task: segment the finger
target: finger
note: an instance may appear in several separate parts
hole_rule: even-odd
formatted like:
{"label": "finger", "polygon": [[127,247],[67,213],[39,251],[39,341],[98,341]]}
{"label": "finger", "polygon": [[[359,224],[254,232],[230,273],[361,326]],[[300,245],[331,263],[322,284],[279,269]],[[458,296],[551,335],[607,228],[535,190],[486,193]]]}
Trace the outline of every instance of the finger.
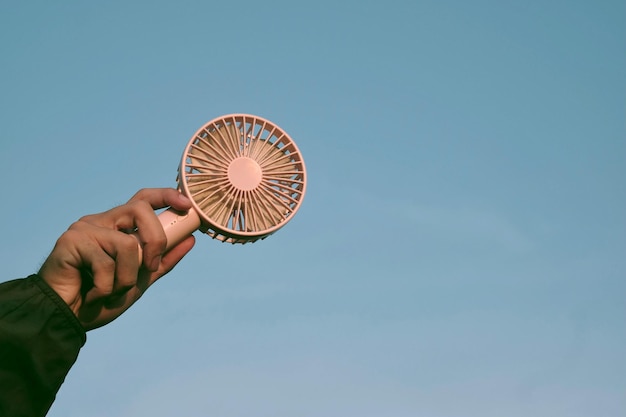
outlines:
{"label": "finger", "polygon": [[170,206],[178,210],[187,211],[191,206],[191,202],[176,190],[171,188],[142,189],[132,197],[127,204],[122,205],[103,213],[82,217],[81,221],[130,233],[136,229],[135,235],[138,239],[143,250],[142,257],[143,264],[151,271],[156,271],[159,265],[162,253],[166,250],[167,239],[163,229],[153,209]]}
{"label": "finger", "polygon": [[[98,215],[85,216],[81,221],[115,230],[120,230],[126,233],[132,233],[138,241],[143,250],[141,258],[144,265],[151,271],[156,271],[160,262],[160,257],[165,250],[167,241],[166,235],[155,213],[153,208],[148,201],[137,199]],[[134,250],[135,256],[138,256],[136,252]]]}
{"label": "finger", "polygon": [[133,205],[139,202],[144,202],[153,210],[166,207],[172,207],[177,210],[186,211],[191,207],[191,201],[175,189],[169,188],[154,188],[152,189],[143,189],[138,192],[125,204],[114,208],[102,213],[83,216],[80,220],[93,224],[124,230],[131,230],[135,227],[134,220],[132,216],[133,212],[129,207],[138,207]]}
{"label": "finger", "polygon": [[142,257],[143,264],[149,271],[156,271],[160,263],[162,254],[166,251],[167,238],[162,226],[156,214],[147,201],[139,200],[127,203],[124,207],[128,208],[132,213],[133,221],[137,231],[133,234],[139,241],[143,250]]}
{"label": "finger", "polygon": [[190,209],[192,205],[190,200],[179,192],[178,190],[170,188],[147,188],[139,191],[128,201],[131,202],[139,200],[148,202],[153,209],[157,209],[167,207],[172,207],[177,210],[185,211]]}
{"label": "finger", "polygon": [[86,302],[90,302],[96,299],[107,297],[112,294],[124,292],[136,285],[139,267],[138,256],[138,248],[136,239],[126,234],[116,230],[96,226],[83,222],[78,222],[71,226],[71,230],[79,233],[83,237],[77,248],[83,269],[87,268],[90,272],[92,279],[91,283],[92,287],[86,293]]}
{"label": "finger", "polygon": [[[158,269],[161,261],[161,256],[166,249],[167,239],[162,226],[155,215],[145,215],[141,216],[137,215],[136,221],[137,231],[143,250],[143,263],[147,269],[154,272]],[[132,206],[136,205],[141,207],[141,203],[150,205],[152,210],[169,206],[177,210],[186,211],[191,207],[191,202],[178,191],[171,188],[157,188],[153,189],[145,189],[141,190],[132,197],[127,205]]]}
{"label": "finger", "polygon": [[109,296],[113,291],[115,276],[115,261],[100,247],[96,244],[92,242],[81,247],[79,250],[86,272],[91,276],[90,286],[84,293],[84,303],[88,304],[105,297]]}
{"label": "finger", "polygon": [[138,281],[137,285],[142,293],[146,289],[160,278],[172,270],[193,247],[195,244],[195,237],[191,235],[175,246],[164,255],[157,271],[149,274]]}
{"label": "finger", "polygon": [[134,213],[134,208],[127,205],[121,205],[104,212],[96,214],[88,215],[81,217],[77,223],[87,223],[96,226],[125,231],[131,231],[135,229]]}
{"label": "finger", "polygon": [[195,237],[191,235],[185,239],[165,254],[163,258],[160,266],[157,272],[161,277],[171,271],[193,247],[195,244]]}
{"label": "finger", "polygon": [[136,285],[140,265],[138,257],[139,250],[136,239],[132,236],[116,231],[108,231],[111,235],[111,244],[113,244],[110,255],[115,259],[115,279],[113,289],[113,293],[118,294],[123,293]]}

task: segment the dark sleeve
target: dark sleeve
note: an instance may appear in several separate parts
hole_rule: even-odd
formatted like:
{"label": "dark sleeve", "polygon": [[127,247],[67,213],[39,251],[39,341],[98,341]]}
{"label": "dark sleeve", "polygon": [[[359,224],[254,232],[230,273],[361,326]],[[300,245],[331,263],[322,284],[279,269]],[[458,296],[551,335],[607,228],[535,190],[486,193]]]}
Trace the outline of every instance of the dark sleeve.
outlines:
{"label": "dark sleeve", "polygon": [[37,275],[32,275],[27,278],[7,282],[0,284],[0,416],[7,417],[27,416],[32,417],[45,416],[69,370],[76,360],[80,349],[86,341],[85,331],[73,313],[60,297]]}

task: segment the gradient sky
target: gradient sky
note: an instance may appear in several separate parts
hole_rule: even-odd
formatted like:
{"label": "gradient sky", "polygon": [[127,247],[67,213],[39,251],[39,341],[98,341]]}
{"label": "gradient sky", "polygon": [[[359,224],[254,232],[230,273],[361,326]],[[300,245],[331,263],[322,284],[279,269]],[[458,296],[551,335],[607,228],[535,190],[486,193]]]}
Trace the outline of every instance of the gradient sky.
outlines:
{"label": "gradient sky", "polygon": [[176,168],[187,139],[206,121],[227,113],[253,113],[275,121],[293,137],[305,157],[310,182],[304,204],[292,222],[267,240],[246,246],[225,245],[199,234],[196,247],[175,271],[156,284],[134,308],[107,327],[92,332],[48,416],[393,417],[626,416],[626,121],[626,4],[622,1],[314,1],[183,1],[151,1],[3,1],[0,5],[0,172],[7,188],[0,208],[4,281],[35,272],[61,233],[81,215],[109,210],[144,187],[175,186]]}

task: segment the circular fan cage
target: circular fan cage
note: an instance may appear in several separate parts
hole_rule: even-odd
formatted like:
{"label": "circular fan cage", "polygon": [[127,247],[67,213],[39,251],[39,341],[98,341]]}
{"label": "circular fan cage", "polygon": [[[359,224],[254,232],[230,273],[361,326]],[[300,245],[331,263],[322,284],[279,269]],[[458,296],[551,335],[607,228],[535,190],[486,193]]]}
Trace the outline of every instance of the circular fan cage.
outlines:
{"label": "circular fan cage", "polygon": [[202,126],[193,136],[186,147],[179,169],[178,181],[179,187],[191,200],[201,220],[200,230],[214,238],[228,243],[247,243],[266,238],[286,224],[298,210],[305,194],[306,184],[306,173],[304,161],[294,141],[280,127],[261,117],[244,114],[231,114],[214,119]]}

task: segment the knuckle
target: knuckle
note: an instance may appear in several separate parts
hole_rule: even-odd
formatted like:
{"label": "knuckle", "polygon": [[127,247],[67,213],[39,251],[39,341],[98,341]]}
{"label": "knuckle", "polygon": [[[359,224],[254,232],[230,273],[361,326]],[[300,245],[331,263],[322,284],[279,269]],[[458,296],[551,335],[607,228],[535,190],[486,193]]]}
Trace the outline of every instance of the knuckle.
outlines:
{"label": "knuckle", "polygon": [[138,245],[138,241],[134,236],[127,234],[123,233],[122,232],[119,240],[121,249],[128,252],[137,251]]}
{"label": "knuckle", "polygon": [[92,214],[88,214],[90,215],[85,215],[79,218],[80,219],[76,222],[87,223],[93,223],[95,220],[96,215]]}
{"label": "knuckle", "polygon": [[84,241],[85,235],[80,226],[75,227],[72,225],[68,230],[61,234],[57,240],[56,245],[61,246],[66,246],[75,245],[80,243]]}
{"label": "knuckle", "polygon": [[167,237],[163,234],[161,235],[151,237],[144,242],[144,249],[148,255],[154,255],[161,254],[164,250],[167,244]]}
{"label": "knuckle", "polygon": [[140,201],[146,199],[150,192],[150,189],[146,188],[142,188],[133,195],[129,201],[129,202]]}
{"label": "knuckle", "polygon": [[127,204],[128,206],[135,215],[148,211],[153,212],[152,208],[148,202],[144,200],[135,200],[128,203]]}
{"label": "knuckle", "polygon": [[70,241],[74,239],[80,235],[81,233],[71,226],[68,230],[61,234],[57,241],[61,242]]}
{"label": "knuckle", "polygon": [[74,222],[69,226],[68,231],[74,232],[84,229],[85,225],[89,223],[82,219],[85,219],[83,218],[80,219]]}
{"label": "knuckle", "polygon": [[103,258],[98,261],[97,264],[97,269],[108,274],[113,274],[115,271],[116,264],[114,260],[115,259],[110,258],[106,257],[108,258]]}
{"label": "knuckle", "polygon": [[159,248],[163,248],[165,247],[167,243],[167,239],[165,235],[163,234],[164,235],[160,235],[152,239],[152,244],[157,247]]}

